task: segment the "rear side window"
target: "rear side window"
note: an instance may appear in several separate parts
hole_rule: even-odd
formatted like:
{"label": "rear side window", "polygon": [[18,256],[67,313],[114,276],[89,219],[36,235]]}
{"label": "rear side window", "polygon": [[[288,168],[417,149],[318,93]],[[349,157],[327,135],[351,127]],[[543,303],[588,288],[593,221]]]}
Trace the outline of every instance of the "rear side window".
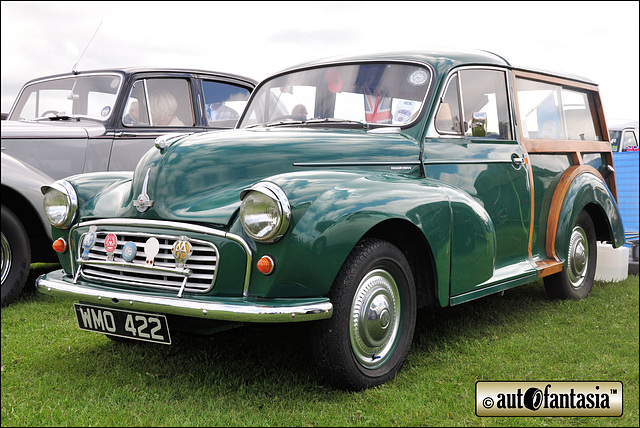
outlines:
{"label": "rear side window", "polygon": [[250,92],[247,88],[239,86],[221,82],[203,80],[202,84],[203,88],[206,116],[208,125],[213,127],[228,128],[233,128],[247,104]]}
{"label": "rear side window", "polygon": [[603,141],[602,136],[596,131],[595,108],[592,94],[588,91],[575,88],[568,88],[558,84],[537,81],[518,77],[516,81],[518,105],[523,136],[528,139],[551,140],[566,140]]}

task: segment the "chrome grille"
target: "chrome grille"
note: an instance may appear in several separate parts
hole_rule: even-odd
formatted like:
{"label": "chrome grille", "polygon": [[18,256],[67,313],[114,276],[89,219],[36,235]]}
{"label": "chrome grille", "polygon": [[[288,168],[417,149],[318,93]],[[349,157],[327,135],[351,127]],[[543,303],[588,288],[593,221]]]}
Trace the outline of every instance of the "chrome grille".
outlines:
{"label": "chrome grille", "polygon": [[[172,245],[182,237],[149,233],[142,233],[120,232],[112,230],[97,230],[95,243],[84,260],[81,256],[83,251],[82,244],[85,234],[81,235],[77,245],[78,251],[76,260],[80,270],[79,274],[83,279],[113,282],[134,286],[177,291],[181,296],[182,292],[203,293],[208,292],[213,287],[216,275],[219,256],[216,246],[209,242],[197,239],[188,238],[193,248],[193,252],[183,267],[177,266],[172,254]],[[158,253],[153,260],[153,265],[146,264],[145,242],[152,237],[156,238],[159,242],[160,246]],[[117,237],[117,246],[113,255],[113,260],[108,260],[108,255],[105,246],[105,238],[110,233],[114,233]],[[132,242],[136,245],[137,251],[135,258],[129,263],[122,258],[122,247],[128,242]]]}

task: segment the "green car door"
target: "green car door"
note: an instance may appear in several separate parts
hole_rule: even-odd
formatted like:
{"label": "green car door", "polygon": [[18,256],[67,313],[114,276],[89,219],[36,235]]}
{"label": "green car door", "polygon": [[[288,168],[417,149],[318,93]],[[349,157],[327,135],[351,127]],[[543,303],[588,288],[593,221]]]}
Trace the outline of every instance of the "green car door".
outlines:
{"label": "green car door", "polygon": [[453,73],[448,79],[435,116],[425,139],[423,159],[427,176],[452,185],[450,193],[453,225],[450,296],[457,296],[528,275],[534,270],[529,260],[528,246],[531,221],[531,199],[528,172],[524,151],[515,137],[507,85],[507,71],[487,68],[465,68]]}

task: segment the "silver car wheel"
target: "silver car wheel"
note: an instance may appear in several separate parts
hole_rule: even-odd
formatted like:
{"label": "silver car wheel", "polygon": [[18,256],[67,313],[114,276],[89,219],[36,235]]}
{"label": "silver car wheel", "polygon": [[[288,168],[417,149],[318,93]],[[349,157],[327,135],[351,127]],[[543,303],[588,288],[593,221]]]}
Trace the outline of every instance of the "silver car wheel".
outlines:
{"label": "silver car wheel", "polygon": [[586,232],[582,227],[576,226],[573,230],[570,240],[568,256],[568,278],[573,289],[578,289],[583,286],[584,280],[589,267],[589,244]]}
{"label": "silver car wheel", "polygon": [[1,284],[4,284],[6,279],[8,276],[11,268],[12,258],[11,248],[9,243],[4,233],[0,233],[1,245]]}
{"label": "silver car wheel", "polygon": [[395,279],[387,270],[377,269],[367,273],[358,286],[353,301],[349,328],[351,345],[355,358],[360,365],[368,369],[374,369],[384,364],[393,351],[400,327],[400,294]]}

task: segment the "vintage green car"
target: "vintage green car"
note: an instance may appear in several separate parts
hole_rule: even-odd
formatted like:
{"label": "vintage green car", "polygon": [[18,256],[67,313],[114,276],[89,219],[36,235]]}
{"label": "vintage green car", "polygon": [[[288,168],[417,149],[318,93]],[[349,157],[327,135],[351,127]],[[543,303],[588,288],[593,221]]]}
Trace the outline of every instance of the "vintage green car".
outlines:
{"label": "vintage green car", "polygon": [[109,172],[74,175],[44,188],[44,208],[50,221],[62,269],[41,276],[36,282],[39,292],[74,299],[79,328],[103,333],[118,341],[142,340],[170,344],[173,331],[211,333],[234,323],[281,323],[309,321],[315,342],[313,354],[330,384],[356,391],[381,384],[394,377],[404,362],[413,340],[417,308],[456,305],[543,278],[549,296],[564,299],[585,298],[593,285],[598,240],[623,245],[624,232],[616,200],[616,186],[610,145],[597,85],[583,78],[515,67],[498,55],[482,51],[459,52],[423,51],[335,58],[299,65],[260,82],[234,130],[160,136],[132,173]]}

